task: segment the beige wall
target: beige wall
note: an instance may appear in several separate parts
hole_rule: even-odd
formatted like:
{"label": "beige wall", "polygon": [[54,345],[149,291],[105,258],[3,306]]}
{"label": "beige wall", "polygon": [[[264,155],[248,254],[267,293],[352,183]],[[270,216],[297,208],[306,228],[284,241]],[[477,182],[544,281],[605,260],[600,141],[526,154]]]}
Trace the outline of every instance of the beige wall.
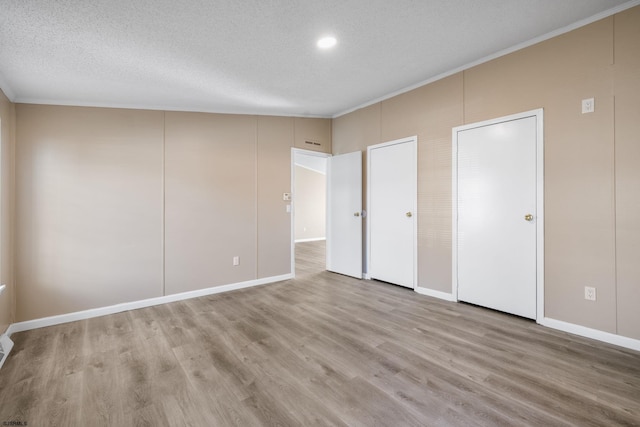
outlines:
{"label": "beige wall", "polygon": [[17,321],[26,320],[153,297],[162,296],[163,160],[163,112],[91,108],[38,106],[17,104],[16,109],[17,133],[16,168],[16,261]]}
{"label": "beige wall", "polygon": [[295,198],[295,240],[322,239],[326,238],[326,175],[310,169],[295,165],[295,188],[294,192]]}
{"label": "beige wall", "polygon": [[14,254],[13,245],[13,220],[14,188],[13,184],[14,176],[15,122],[15,107],[0,90],[0,119],[2,128],[0,138],[1,142],[0,149],[0,284],[4,284],[8,287],[0,297],[0,335],[5,332],[9,324],[13,322],[15,314],[15,295],[13,261]]}
{"label": "beige wall", "polygon": [[[165,118],[165,285],[167,295],[225,284],[256,279],[256,232],[257,228],[256,183],[256,120],[253,116],[220,115],[168,112]],[[231,260],[235,256],[240,256],[240,264],[234,267]]]}
{"label": "beige wall", "polygon": [[[285,117],[270,117],[260,116],[258,120],[258,150],[257,154],[258,162],[257,176],[258,196],[257,202],[258,216],[258,278],[271,277],[291,272],[291,215],[286,210],[286,206],[291,202],[283,200],[283,193],[291,193],[291,153],[294,123],[297,119]],[[325,146],[330,144],[330,128],[324,133],[324,138],[329,140]],[[330,123],[330,120],[316,121]],[[305,135],[303,130],[300,135]]]}
{"label": "beige wall", "polygon": [[294,126],[295,148],[330,153],[332,152],[332,120],[321,120],[310,118],[294,118]]}
{"label": "beige wall", "polygon": [[[418,134],[419,147],[419,286],[446,292],[451,292],[451,127],[538,108],[545,108],[545,316],[552,318],[640,340],[640,272],[637,261],[640,250],[640,229],[634,218],[640,206],[637,184],[640,180],[639,105],[636,100],[640,90],[640,6],[627,11],[433,83],[335,119],[333,125],[333,152],[340,153],[365,149],[369,145]],[[583,115],[580,110],[581,99],[595,97],[595,113]],[[586,285],[596,287],[598,299],[595,303],[583,300]]]}
{"label": "beige wall", "polygon": [[640,6],[614,17],[615,33],[615,118],[615,196],[617,291],[617,317],[618,333],[640,339],[640,225],[638,221],[640,210],[640,42]]}
{"label": "beige wall", "polygon": [[[297,119],[290,118],[73,107],[20,105],[16,106],[17,137],[16,168],[16,249],[17,322],[26,320],[176,293],[290,273],[290,216],[286,211],[282,193],[290,191],[290,154],[296,138],[322,140],[325,147],[330,146],[330,120],[308,119],[296,127]],[[240,256],[240,266],[232,266],[233,256]]]}

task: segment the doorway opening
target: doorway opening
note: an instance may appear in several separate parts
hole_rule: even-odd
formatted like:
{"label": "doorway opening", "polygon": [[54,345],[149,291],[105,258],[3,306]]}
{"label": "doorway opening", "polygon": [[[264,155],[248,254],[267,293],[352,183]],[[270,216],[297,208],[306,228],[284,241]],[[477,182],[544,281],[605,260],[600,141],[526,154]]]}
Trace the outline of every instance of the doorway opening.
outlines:
{"label": "doorway opening", "polygon": [[291,270],[295,276],[326,270],[326,243],[327,163],[329,154],[293,148],[292,147],[291,168],[292,203],[291,240],[292,261]]}

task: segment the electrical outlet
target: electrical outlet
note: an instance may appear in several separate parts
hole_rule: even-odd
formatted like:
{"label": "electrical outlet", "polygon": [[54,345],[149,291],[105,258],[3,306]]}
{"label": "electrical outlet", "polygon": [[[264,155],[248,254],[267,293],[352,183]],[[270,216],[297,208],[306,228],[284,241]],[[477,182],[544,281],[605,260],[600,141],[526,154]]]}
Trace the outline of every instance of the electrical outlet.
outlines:
{"label": "electrical outlet", "polygon": [[589,287],[585,286],[584,291],[584,297],[586,300],[595,301],[596,301],[596,288],[594,287]]}
{"label": "electrical outlet", "polygon": [[233,266],[238,266],[240,263],[239,256],[234,256],[233,259]]}
{"label": "electrical outlet", "polygon": [[595,112],[594,111],[594,98],[591,98],[587,99],[583,99],[582,102],[582,114]]}

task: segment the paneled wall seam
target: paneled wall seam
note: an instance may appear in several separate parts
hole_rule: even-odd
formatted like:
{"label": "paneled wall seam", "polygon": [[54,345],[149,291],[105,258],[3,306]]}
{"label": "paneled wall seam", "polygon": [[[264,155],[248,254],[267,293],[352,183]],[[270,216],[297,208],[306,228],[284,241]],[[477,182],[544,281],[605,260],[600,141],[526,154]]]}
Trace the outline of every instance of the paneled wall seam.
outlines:
{"label": "paneled wall seam", "polygon": [[615,326],[616,334],[619,334],[619,328],[618,321],[619,317],[618,312],[619,307],[618,298],[618,245],[617,230],[618,226],[617,215],[617,185],[616,170],[617,166],[616,157],[616,132],[615,119],[616,115],[615,113],[616,107],[615,98],[616,100],[615,91],[615,67],[613,81],[614,81],[613,108],[613,130],[612,128],[613,138],[612,156],[613,166],[612,170],[613,174],[612,180],[613,184],[613,241],[614,263],[613,267],[614,271],[614,293],[615,317]]}
{"label": "paneled wall seam", "polygon": [[614,304],[615,310],[614,325],[616,334],[620,333],[618,322],[619,318],[618,287],[618,255],[617,230],[618,226],[617,222],[617,181],[616,177],[617,173],[616,150],[616,128],[615,124],[616,120],[616,65],[615,48],[616,42],[615,38],[616,30],[615,32],[616,15],[613,15],[611,19],[612,23],[611,28],[611,65],[612,73],[611,77],[612,81],[612,105],[612,120],[613,124],[612,129],[612,139],[613,143],[612,152],[612,159],[613,165],[612,169],[613,201],[613,259],[614,281]]}
{"label": "paneled wall seam", "polygon": [[163,125],[162,148],[162,224],[162,291],[162,295],[166,297],[166,242],[165,238],[166,228],[166,111],[163,111]]}
{"label": "paneled wall seam", "polygon": [[614,67],[614,95],[615,93],[615,72],[616,56],[615,52],[616,52],[616,16],[618,15],[613,15],[612,18],[612,44],[611,48],[612,54],[611,58],[612,60],[612,64]]}
{"label": "paneled wall seam", "polygon": [[16,166],[17,126],[17,112],[15,103],[11,102],[11,119],[10,140],[12,149],[11,164],[12,164],[10,185],[11,191],[10,202],[11,200],[10,221],[10,237],[11,259],[11,288],[10,293],[11,303],[11,310],[10,319],[11,323],[15,323],[17,319],[17,299],[16,260],[16,237],[15,239],[16,230]]}
{"label": "paneled wall seam", "polygon": [[615,328],[616,334],[620,334],[619,323],[619,311],[618,288],[619,284],[618,271],[618,239],[617,232],[618,228],[617,209],[617,171],[616,150],[617,146],[616,129],[616,95],[617,91],[616,82],[617,71],[615,51],[616,41],[615,37],[616,15],[612,15],[612,25],[611,61],[612,71],[613,111],[613,124],[612,128],[613,136],[613,152],[612,156],[613,164],[613,175],[612,179],[613,183],[613,240],[614,262],[613,268],[614,270],[614,295],[615,317]]}
{"label": "paneled wall seam", "polygon": [[260,240],[259,235],[259,228],[261,225],[259,219],[260,208],[258,203],[260,191],[259,174],[260,167],[258,151],[259,137],[259,120],[258,115],[254,117],[255,122],[254,131],[255,129],[254,148],[254,162],[255,166],[254,177],[254,190],[255,194],[254,198],[255,226],[255,239],[254,250],[255,254],[254,275],[255,280],[259,277],[259,270],[258,268],[260,260],[259,247]]}

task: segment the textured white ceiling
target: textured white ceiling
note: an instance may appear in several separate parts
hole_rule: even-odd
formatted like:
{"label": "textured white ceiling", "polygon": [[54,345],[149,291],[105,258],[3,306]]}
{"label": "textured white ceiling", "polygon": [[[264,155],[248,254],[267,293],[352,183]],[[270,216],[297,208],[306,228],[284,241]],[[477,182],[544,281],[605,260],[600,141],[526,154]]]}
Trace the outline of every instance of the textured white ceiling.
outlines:
{"label": "textured white ceiling", "polygon": [[[0,0],[0,86],[15,102],[126,107],[194,111],[331,117],[365,104],[553,32],[639,4],[639,0],[207,0]],[[315,47],[318,37],[330,34],[338,38],[338,45],[328,52]]]}

